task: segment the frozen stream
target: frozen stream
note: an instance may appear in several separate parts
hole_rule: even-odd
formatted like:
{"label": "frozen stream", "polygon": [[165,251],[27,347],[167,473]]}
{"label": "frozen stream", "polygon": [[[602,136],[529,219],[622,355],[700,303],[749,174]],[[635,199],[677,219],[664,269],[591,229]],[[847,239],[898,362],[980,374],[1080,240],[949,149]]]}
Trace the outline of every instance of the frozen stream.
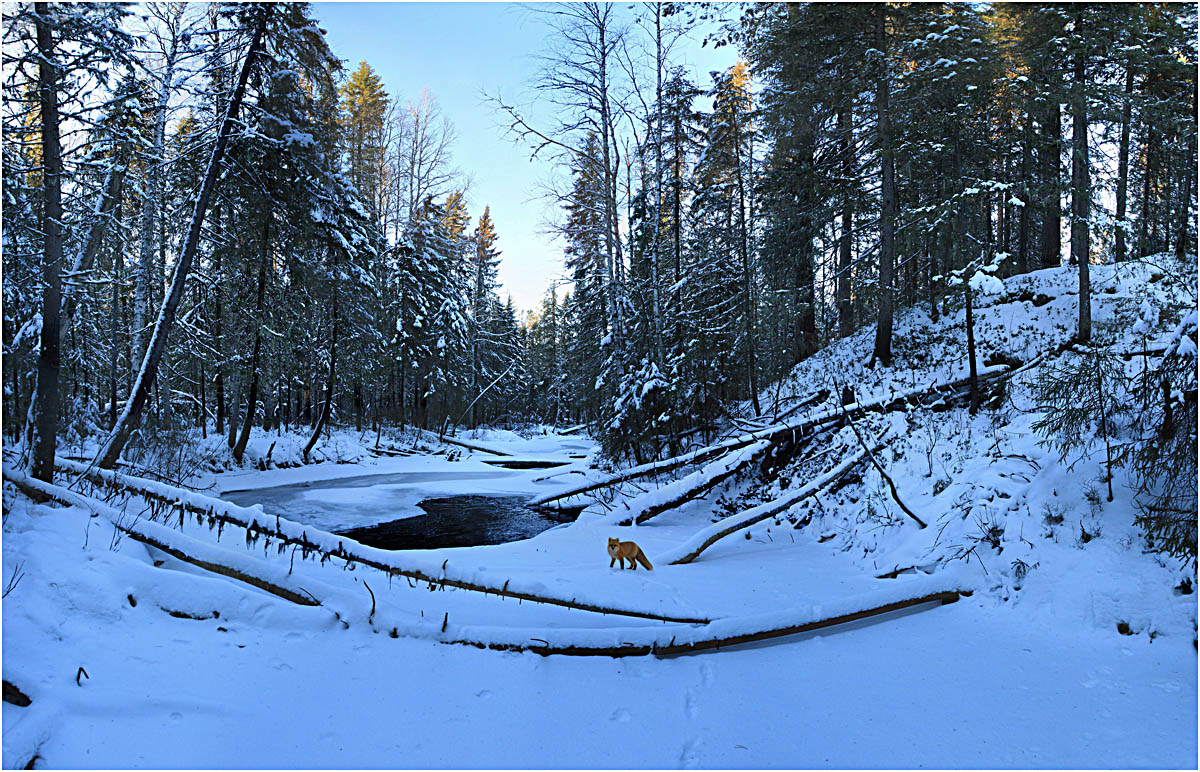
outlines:
{"label": "frozen stream", "polygon": [[499,544],[529,538],[555,525],[571,521],[573,513],[560,515],[526,507],[528,480],[550,464],[531,462],[529,469],[482,471],[437,470],[382,473],[224,492],[220,497],[242,506],[261,504],[265,512],[345,535],[367,545],[387,549],[425,549]]}

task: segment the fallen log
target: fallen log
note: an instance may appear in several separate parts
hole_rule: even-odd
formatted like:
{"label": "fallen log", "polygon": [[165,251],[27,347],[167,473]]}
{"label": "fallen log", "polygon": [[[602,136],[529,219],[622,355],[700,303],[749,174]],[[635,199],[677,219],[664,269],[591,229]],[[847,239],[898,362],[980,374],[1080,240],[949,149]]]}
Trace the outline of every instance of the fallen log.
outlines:
{"label": "fallen log", "polygon": [[[471,646],[487,650],[529,652],[544,655],[629,657],[650,655],[666,656],[701,652],[819,630],[930,603],[948,604],[973,593],[969,590],[940,581],[941,588],[915,593],[873,593],[866,599],[853,599],[833,604],[834,609],[822,611],[820,607],[796,609],[742,617],[727,617],[701,627],[656,629],[650,631],[634,628],[583,631],[557,630],[541,631],[545,638],[513,640],[511,632],[471,635],[470,627],[441,639],[441,643]],[[866,607],[857,607],[856,600],[866,600]],[[870,597],[896,598],[871,602]]]}
{"label": "fallen log", "polygon": [[427,565],[420,567],[418,556],[375,549],[346,538],[322,532],[278,516],[265,515],[260,508],[242,507],[194,492],[173,489],[163,484],[67,461],[58,460],[55,464],[62,470],[80,475],[95,485],[114,487],[177,510],[200,517],[220,521],[301,549],[304,553],[313,552],[364,565],[392,576],[402,576],[426,583],[597,613],[687,624],[705,624],[709,619],[662,613],[653,610],[603,605],[571,598],[559,598],[544,593],[538,582],[524,583],[507,580],[500,586],[489,584],[466,573],[454,576],[448,562],[425,559]]}
{"label": "fallen log", "polygon": [[889,486],[892,497],[901,509],[923,529],[927,527],[927,523],[910,510],[900,497],[895,482],[875,456],[875,452],[869,450],[849,411],[844,411],[846,419],[860,445],[873,465]]}
{"label": "fallen log", "polygon": [[[817,493],[828,484],[839,478],[867,456],[867,451],[859,450],[813,481],[774,500],[749,509],[704,528],[683,544],[670,551],[654,556],[657,562],[675,565],[690,563],[704,551],[723,538],[783,512],[800,501]],[[883,447],[881,442],[875,449]]]}
{"label": "fallen log", "polygon": [[391,447],[377,447],[379,448],[368,449],[367,452],[373,455],[377,456],[381,455],[391,457],[405,457],[415,455],[415,452],[410,450]]}
{"label": "fallen log", "polygon": [[27,707],[32,703],[32,699],[14,684],[7,680],[3,680],[3,701],[21,707]]}
{"label": "fallen log", "polygon": [[442,435],[426,430],[420,430],[431,438],[435,438],[436,441],[461,447],[467,449],[503,457],[512,456],[509,453],[484,446],[474,443]]}
{"label": "fallen log", "polygon": [[511,456],[511,454],[506,452],[453,438],[442,436],[439,441],[449,444],[454,445],[475,451],[503,457]]}
{"label": "fallen log", "polygon": [[[864,412],[888,412],[910,404],[924,406],[922,400],[931,396],[949,396],[955,398],[962,396],[959,392],[968,386],[969,378],[964,378],[957,381],[942,383],[865,403],[840,406],[799,419],[784,422],[756,431],[740,435],[676,457],[640,465],[564,490],[536,497],[526,502],[531,506],[540,506],[556,500],[586,493],[620,483],[630,481],[690,464],[702,463],[729,452],[761,440],[776,442],[795,433],[806,432],[840,423],[844,420],[843,409]],[[987,384],[1004,379],[1010,373],[1007,365],[997,365],[980,371],[978,378],[981,385]]]}
{"label": "fallen log", "polygon": [[634,498],[625,504],[626,511],[615,514],[615,525],[641,524],[663,512],[671,510],[705,494],[717,485],[741,471],[771,445],[768,441],[761,441],[730,452],[689,475],[667,485]]}
{"label": "fallen log", "polygon": [[42,482],[13,469],[4,468],[4,477],[24,492],[35,492],[62,505],[78,507],[100,514],[110,521],[116,529],[133,539],[207,571],[237,580],[299,605],[316,606],[321,604],[305,591],[286,587],[282,582],[249,572],[245,567],[235,567],[221,561],[221,554],[227,551],[181,536],[159,524],[141,520],[128,523],[121,512],[104,503],[58,486]]}

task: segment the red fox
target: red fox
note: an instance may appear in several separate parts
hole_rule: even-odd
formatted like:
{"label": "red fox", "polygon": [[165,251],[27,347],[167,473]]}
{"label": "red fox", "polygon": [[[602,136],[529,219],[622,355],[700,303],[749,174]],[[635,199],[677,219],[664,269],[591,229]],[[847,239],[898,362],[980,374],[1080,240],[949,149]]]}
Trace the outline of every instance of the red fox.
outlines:
{"label": "red fox", "polygon": [[639,562],[648,570],[653,570],[653,567],[637,544],[631,541],[621,541],[615,538],[608,538],[607,551],[611,558],[610,563],[610,569],[617,560],[623,570],[625,566],[625,560],[629,561],[630,570],[636,570],[636,566]]}

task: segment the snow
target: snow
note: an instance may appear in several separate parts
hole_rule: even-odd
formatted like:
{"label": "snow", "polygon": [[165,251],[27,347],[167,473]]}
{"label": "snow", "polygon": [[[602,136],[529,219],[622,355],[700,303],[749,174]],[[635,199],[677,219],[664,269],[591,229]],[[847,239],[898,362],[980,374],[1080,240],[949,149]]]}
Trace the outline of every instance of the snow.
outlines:
{"label": "snow", "polygon": [[[325,609],[294,606],[257,591],[169,564],[156,568],[144,548],[125,539],[112,551],[104,522],[93,523],[87,548],[82,539],[87,516],[80,511],[20,507],[10,515],[4,564],[20,559],[27,578],[6,602],[5,673],[35,700],[29,709],[4,704],[4,763],[11,768],[37,751],[42,765],[101,768],[620,767],[1090,767],[1185,767],[1195,760],[1195,685],[1190,641],[1101,635],[1052,621],[1014,626],[1011,611],[979,595],[948,606],[894,614],[888,619],[696,656],[630,659],[549,657],[487,651],[377,633],[357,618],[346,629]],[[509,603],[509,616],[541,616],[545,608]],[[199,620],[170,617],[162,607],[210,618]],[[419,592],[429,602],[456,594]],[[630,578],[599,567],[600,576]],[[80,665],[90,677],[74,684]]]}
{"label": "snow", "polygon": [[995,276],[982,270],[978,270],[971,278],[969,282],[971,289],[983,295],[1001,295],[1004,291],[1004,282]]}
{"label": "snow", "polygon": [[[1029,393],[1041,356],[1070,339],[1078,306],[1074,273],[1065,267],[991,282],[975,308],[981,373],[1002,371],[996,353],[1025,364],[1005,393],[1013,409],[874,412],[855,419],[861,434],[887,444],[877,456],[896,482],[900,499],[930,524],[924,530],[902,514],[877,469],[863,463],[837,485],[822,483],[861,447],[845,427],[762,481],[756,463],[705,496],[634,528],[617,527],[612,518],[665,498],[755,452],[766,429],[726,431],[727,455],[604,492],[577,521],[519,542],[484,547],[392,552],[355,544],[328,531],[406,516],[419,499],[448,492],[553,495],[607,475],[591,467],[596,443],[578,435],[482,430],[456,438],[523,458],[566,462],[554,469],[503,470],[484,462],[495,457],[413,434],[384,437],[382,446],[439,453],[373,457],[374,434],[337,430],[317,445],[313,463],[298,467],[305,436],[252,433],[246,467],[228,470],[206,444],[189,493],[153,480],[131,481],[141,488],[347,553],[353,560],[305,558],[227,524],[222,534],[189,516],[150,523],[137,499],[95,508],[34,505],[5,484],[2,584],[20,580],[4,600],[4,676],[33,698],[31,707],[3,706],[3,765],[100,768],[543,768],[547,767],[884,768],[1193,768],[1197,758],[1196,597],[1180,582],[1195,573],[1143,547],[1127,482],[1119,474],[1111,503],[1090,494],[1104,468],[1101,446],[1061,461],[1032,428],[1039,415]],[[782,398],[814,394],[839,376],[864,406],[966,376],[962,308],[952,308],[934,324],[921,308],[897,316],[893,366],[866,367],[874,330],[868,327],[819,352],[759,397],[778,427],[839,413],[838,395],[787,416]],[[1094,315],[1119,350],[1139,351],[1148,338],[1195,357],[1196,301],[1137,262],[1092,266]],[[925,605],[831,628],[686,656],[574,657],[482,649],[456,642],[497,646],[666,644],[790,626],[938,591],[974,590],[950,606]],[[713,620],[706,626],[591,612],[387,577],[361,561],[607,607]],[[119,533],[114,520],[197,554],[312,593],[324,604],[308,608],[187,564]],[[636,540],[654,564],[654,571],[608,568],[607,537]],[[715,531],[746,522],[747,527],[713,544],[693,564],[670,565],[670,557]],[[788,507],[751,525],[749,521],[779,500]]]}
{"label": "snow", "polygon": [[713,479],[752,459],[766,450],[771,444],[764,440],[760,440],[723,456],[692,473],[678,480],[622,502],[607,518],[612,524],[631,523],[638,517],[654,508],[667,503],[688,491],[710,484]]}
{"label": "snow", "polygon": [[314,144],[315,140],[312,134],[295,129],[291,129],[283,137],[285,145],[289,146],[293,144],[298,144],[302,147],[308,147]]}

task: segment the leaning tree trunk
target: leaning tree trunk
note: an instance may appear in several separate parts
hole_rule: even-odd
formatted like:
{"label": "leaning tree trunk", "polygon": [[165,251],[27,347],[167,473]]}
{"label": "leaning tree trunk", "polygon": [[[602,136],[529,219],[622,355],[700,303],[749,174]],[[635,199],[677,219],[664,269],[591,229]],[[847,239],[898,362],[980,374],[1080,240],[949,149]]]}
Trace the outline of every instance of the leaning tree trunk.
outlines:
{"label": "leaning tree trunk", "polygon": [[63,260],[61,186],[62,168],[57,91],[58,79],[49,3],[35,3],[36,41],[39,58],[38,79],[43,165],[43,268],[45,281],[39,354],[34,392],[29,411],[26,446],[31,474],[38,480],[53,483],[59,397],[61,276]]}
{"label": "leaning tree trunk", "polygon": [[134,429],[140,424],[141,416],[149,395],[149,390],[165,352],[168,333],[173,324],[198,244],[206,211],[218,178],[229,137],[237,120],[237,114],[244,96],[249,73],[265,32],[271,6],[265,4],[260,12],[229,108],[218,134],[193,212],[185,243],[176,266],[169,294],[165,299],[128,402],[119,420],[95,460],[102,468],[111,469],[116,463]]}
{"label": "leaning tree trunk", "polygon": [[[95,211],[95,218],[90,227],[82,250],[77,256],[71,268],[71,275],[77,279],[90,270],[104,241],[112,214],[121,199],[127,167],[127,163],[124,158],[125,150],[123,147],[108,173],[102,194]],[[76,314],[79,307],[77,296],[78,291],[68,285],[63,294],[62,311],[63,321],[60,332],[60,349],[65,346],[66,337],[74,325]]]}

